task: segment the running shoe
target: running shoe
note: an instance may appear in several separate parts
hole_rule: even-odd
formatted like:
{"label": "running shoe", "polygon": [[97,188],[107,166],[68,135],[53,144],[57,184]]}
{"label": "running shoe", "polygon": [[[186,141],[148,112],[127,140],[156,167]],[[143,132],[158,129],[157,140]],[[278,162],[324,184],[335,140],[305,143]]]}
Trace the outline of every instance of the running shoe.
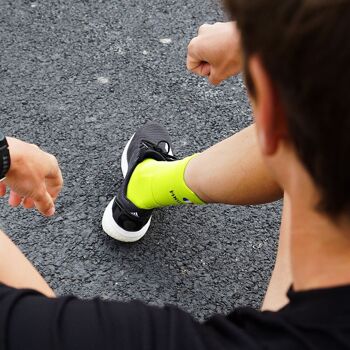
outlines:
{"label": "running shoe", "polygon": [[148,230],[150,225],[153,210],[143,209],[136,207],[126,196],[129,181],[136,166],[144,160],[151,158],[160,161],[171,161],[176,160],[172,152],[171,141],[168,132],[159,124],[153,122],[146,124],[137,131],[131,138],[126,145],[122,154],[121,165],[124,180],[117,194],[111,201],[105,210],[102,221],[103,230],[111,237],[119,241],[126,242],[135,242],[142,238]]}

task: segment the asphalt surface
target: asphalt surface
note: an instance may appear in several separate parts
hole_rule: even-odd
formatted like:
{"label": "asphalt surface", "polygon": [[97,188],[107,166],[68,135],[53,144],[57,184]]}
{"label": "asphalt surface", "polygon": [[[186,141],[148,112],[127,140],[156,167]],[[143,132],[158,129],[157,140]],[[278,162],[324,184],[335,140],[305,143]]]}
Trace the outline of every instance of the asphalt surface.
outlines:
{"label": "asphalt surface", "polygon": [[234,78],[217,87],[212,87],[204,79],[189,74],[185,69],[186,46],[200,24],[225,20],[223,12],[214,0],[204,0],[199,4],[194,0],[132,0],[38,1],[0,0],[0,101],[1,127],[4,133],[37,144],[58,157],[65,179],[65,187],[58,201],[56,217],[45,219],[35,212],[9,208],[5,199],[1,200],[1,226],[20,247],[59,295],[72,294],[86,298],[97,296],[108,299],[127,300],[136,298],[157,305],[175,303],[201,320],[217,312],[227,312],[236,306],[248,305],[259,308],[274,261],[281,204],[255,207],[216,206],[169,208],[156,211],[150,231],[142,241],[129,245],[119,243],[104,235],[100,224],[103,211],[121,182],[122,177],[119,162],[124,145],[137,127],[149,120],[158,121],[167,127],[173,139],[177,156],[184,156],[200,151],[240,130],[251,123],[251,113],[241,78]]}

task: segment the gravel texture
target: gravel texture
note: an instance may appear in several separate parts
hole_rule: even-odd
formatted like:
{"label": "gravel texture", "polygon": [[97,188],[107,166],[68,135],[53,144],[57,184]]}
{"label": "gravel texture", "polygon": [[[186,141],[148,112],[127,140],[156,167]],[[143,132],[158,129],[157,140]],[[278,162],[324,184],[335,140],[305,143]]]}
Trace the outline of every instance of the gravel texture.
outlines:
{"label": "gravel texture", "polygon": [[65,187],[58,201],[56,217],[45,219],[35,212],[9,208],[3,199],[0,225],[20,247],[59,295],[72,294],[86,298],[97,296],[110,299],[127,300],[135,298],[159,305],[166,303],[177,304],[201,320],[217,312],[227,312],[236,306],[248,305],[259,308],[274,262],[281,203],[256,207],[217,206],[168,208],[156,212],[151,229],[142,241],[129,245],[115,242],[104,234],[100,224],[103,211],[121,182],[122,177],[119,162],[124,145],[136,128],[149,120],[158,121],[167,127],[173,139],[177,156],[184,156],[200,151],[250,124],[251,113],[241,78],[234,78],[217,87],[212,87],[204,79],[189,74],[185,68],[186,46],[200,24],[226,20],[223,12],[214,0],[204,0],[199,4],[194,0],[80,0],[40,1],[0,0],[0,108],[3,133],[37,144],[58,157],[65,179]]}

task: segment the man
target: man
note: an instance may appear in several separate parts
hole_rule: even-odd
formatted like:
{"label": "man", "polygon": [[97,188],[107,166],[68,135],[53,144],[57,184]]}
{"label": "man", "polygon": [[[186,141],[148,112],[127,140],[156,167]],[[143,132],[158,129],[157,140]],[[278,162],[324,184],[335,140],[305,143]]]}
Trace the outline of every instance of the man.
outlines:
{"label": "man", "polygon": [[[350,50],[347,32],[350,21],[350,3],[346,0],[249,0],[229,0],[228,5],[237,21],[240,37],[234,23],[201,27],[198,37],[189,46],[188,67],[193,71],[207,76],[215,84],[232,74],[242,65],[250,93],[256,124],[197,156],[175,162],[171,154],[171,143],[164,129],[153,124],[137,132],[126,148],[124,171],[126,177],[123,190],[112,203],[108,230],[136,239],[149,220],[152,207],[166,205],[170,199],[166,195],[168,182],[161,179],[161,193],[154,192],[152,176],[148,180],[152,190],[145,189],[141,200],[133,189],[139,188],[139,179],[145,174],[171,174],[178,179],[184,174],[184,183],[175,189],[178,204],[187,202],[176,193],[189,193],[194,202],[256,203],[277,198],[284,192],[284,204],[279,251],[275,268],[263,308],[276,311],[260,312],[246,308],[238,308],[226,317],[217,315],[201,325],[186,314],[173,307],[159,308],[145,306],[139,303],[124,303],[78,300],[72,297],[49,299],[30,290],[17,290],[4,286],[0,287],[0,340],[4,349],[255,349],[350,349],[350,305],[348,301],[350,290],[350,216],[349,165],[347,161],[350,148],[350,118],[347,106],[349,71],[347,67]],[[128,210],[130,203],[135,205],[137,216]],[[285,298],[286,290],[292,284],[288,293],[289,303]],[[216,186],[217,182],[227,186]]]}

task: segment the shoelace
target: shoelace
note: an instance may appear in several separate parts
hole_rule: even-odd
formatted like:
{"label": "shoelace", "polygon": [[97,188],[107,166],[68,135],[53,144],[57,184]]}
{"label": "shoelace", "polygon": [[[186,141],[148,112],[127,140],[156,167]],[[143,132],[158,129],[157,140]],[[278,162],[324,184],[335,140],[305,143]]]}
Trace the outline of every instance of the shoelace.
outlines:
{"label": "shoelace", "polygon": [[[158,144],[153,143],[150,141],[146,140],[142,140],[141,143],[144,146],[149,149],[151,149],[159,153],[168,161],[174,161],[178,159],[176,157],[169,154],[170,148],[170,144],[166,140],[162,140],[157,143]],[[165,152],[163,148],[160,147],[161,144],[165,144],[167,147],[165,148],[169,151]]]}

